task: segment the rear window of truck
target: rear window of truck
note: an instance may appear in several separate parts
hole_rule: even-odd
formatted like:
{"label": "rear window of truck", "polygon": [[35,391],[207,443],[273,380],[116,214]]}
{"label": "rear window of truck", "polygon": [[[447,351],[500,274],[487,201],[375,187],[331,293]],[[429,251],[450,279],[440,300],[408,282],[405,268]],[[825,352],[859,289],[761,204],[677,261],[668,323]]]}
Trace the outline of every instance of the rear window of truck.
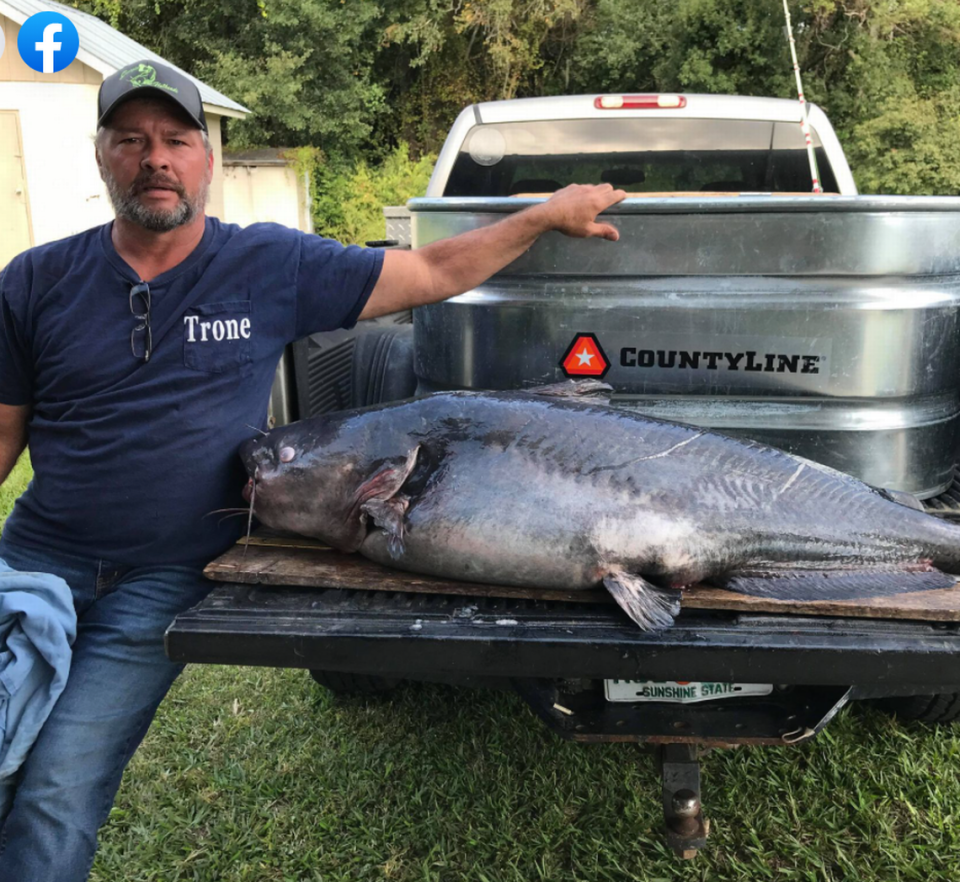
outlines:
{"label": "rear window of truck", "polygon": [[[685,192],[811,192],[810,168],[799,123],[712,119],[671,119],[662,117],[539,121],[481,125],[471,129],[455,162],[444,196],[508,196],[526,193],[549,193],[572,183],[608,183],[632,193]],[[823,188],[826,192],[838,192],[837,184],[818,135],[811,131]]]}

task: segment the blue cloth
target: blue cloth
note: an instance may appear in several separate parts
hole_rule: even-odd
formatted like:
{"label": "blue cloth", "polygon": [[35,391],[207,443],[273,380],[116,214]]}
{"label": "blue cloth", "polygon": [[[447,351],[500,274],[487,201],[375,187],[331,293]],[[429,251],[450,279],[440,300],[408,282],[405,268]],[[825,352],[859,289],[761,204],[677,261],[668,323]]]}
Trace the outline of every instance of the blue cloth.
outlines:
{"label": "blue cloth", "polygon": [[133,564],[194,565],[210,561],[237,540],[244,527],[240,520],[205,515],[219,508],[245,506],[240,493],[246,480],[236,449],[266,423],[267,404],[276,366],[285,345],[310,333],[354,325],[380,274],[383,251],[350,247],[273,224],[255,224],[243,229],[208,218],[201,243],[181,264],[149,281],[154,352],[148,364],[132,355],[130,334],[136,325],[128,294],[140,277],[113,249],[110,224],[28,251],[13,259],[0,276],[0,404],[34,406],[28,433],[35,478],[7,521],[5,533],[18,543]]}
{"label": "blue cloth", "polygon": [[43,572],[18,572],[0,558],[0,819],[6,814],[13,792],[14,778],[66,684],[71,664],[71,645],[75,639],[77,623],[71,590],[63,578]]}
{"label": "blue cloth", "polygon": [[15,568],[53,573],[70,584],[78,620],[71,669],[67,683],[19,772],[14,801],[5,818],[0,813],[0,882],[82,882],[88,876],[96,848],[98,827],[107,819],[123,771],[147,731],[159,703],[183,667],[166,659],[162,635],[176,615],[202,600],[213,586],[196,568],[180,566],[151,568],[125,566],[115,562],[14,545],[5,531],[0,538],[0,556]]}

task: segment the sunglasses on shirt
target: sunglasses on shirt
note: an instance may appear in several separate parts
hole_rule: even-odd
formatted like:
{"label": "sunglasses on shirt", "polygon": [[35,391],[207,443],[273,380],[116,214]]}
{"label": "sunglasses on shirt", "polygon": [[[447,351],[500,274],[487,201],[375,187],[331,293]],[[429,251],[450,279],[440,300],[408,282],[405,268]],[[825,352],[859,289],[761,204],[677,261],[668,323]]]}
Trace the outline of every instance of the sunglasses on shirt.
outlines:
{"label": "sunglasses on shirt", "polygon": [[131,288],[129,295],[129,302],[131,313],[139,322],[131,332],[131,349],[135,358],[148,362],[152,352],[152,335],[150,319],[150,290],[147,283],[139,283]]}

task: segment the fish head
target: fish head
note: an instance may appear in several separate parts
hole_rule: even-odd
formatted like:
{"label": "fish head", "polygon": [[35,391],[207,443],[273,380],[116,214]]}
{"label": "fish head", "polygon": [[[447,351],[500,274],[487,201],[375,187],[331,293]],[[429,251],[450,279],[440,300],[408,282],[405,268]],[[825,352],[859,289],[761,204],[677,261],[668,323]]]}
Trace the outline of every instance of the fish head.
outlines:
{"label": "fish head", "polygon": [[314,418],[278,428],[243,443],[239,452],[249,477],[243,492],[245,500],[252,503],[254,514],[261,523],[276,530],[314,537],[340,550],[356,550],[367,532],[356,511],[356,487],[363,479],[362,451],[343,438],[341,420]]}

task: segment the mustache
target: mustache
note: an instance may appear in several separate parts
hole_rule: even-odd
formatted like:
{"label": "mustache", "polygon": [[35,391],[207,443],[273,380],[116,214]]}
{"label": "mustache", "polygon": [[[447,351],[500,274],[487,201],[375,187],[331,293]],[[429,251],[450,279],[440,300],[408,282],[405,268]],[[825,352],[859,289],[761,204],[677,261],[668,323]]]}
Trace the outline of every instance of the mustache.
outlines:
{"label": "mustache", "polygon": [[135,195],[152,188],[164,188],[169,189],[175,192],[182,198],[185,194],[185,189],[177,182],[167,177],[154,174],[148,173],[139,175],[132,183],[130,189],[131,194]]}

